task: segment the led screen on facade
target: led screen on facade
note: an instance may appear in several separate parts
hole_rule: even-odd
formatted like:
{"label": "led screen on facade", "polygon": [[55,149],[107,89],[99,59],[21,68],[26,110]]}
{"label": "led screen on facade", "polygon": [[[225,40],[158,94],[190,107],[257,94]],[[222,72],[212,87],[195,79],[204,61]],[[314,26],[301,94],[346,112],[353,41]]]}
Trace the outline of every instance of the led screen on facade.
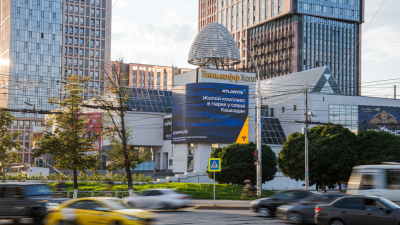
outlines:
{"label": "led screen on facade", "polygon": [[363,106],[359,105],[358,108],[359,117],[358,121],[359,125],[359,132],[367,130],[374,130],[378,131],[382,130],[387,131],[395,135],[400,135],[400,126],[399,122],[400,116],[400,107],[373,106]]}
{"label": "led screen on facade", "polygon": [[172,141],[174,144],[185,143],[244,143],[248,143],[248,122],[249,100],[249,87],[245,85],[238,85],[218,83],[192,83],[174,88],[172,98]]}

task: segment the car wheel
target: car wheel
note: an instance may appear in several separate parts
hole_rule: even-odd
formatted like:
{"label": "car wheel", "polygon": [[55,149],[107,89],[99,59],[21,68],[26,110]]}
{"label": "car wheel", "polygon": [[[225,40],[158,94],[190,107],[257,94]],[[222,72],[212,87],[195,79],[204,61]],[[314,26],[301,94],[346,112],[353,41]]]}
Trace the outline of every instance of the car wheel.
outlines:
{"label": "car wheel", "polygon": [[330,224],[331,225],[345,225],[343,221],[338,219],[335,219],[331,221]]}
{"label": "car wheel", "polygon": [[20,219],[19,218],[15,218],[13,219],[14,223],[18,223]]}
{"label": "car wheel", "polygon": [[131,202],[129,202],[128,205],[132,208],[137,208],[137,205],[135,203]]}
{"label": "car wheel", "polygon": [[165,202],[162,204],[162,208],[166,210],[169,209],[169,204]]}
{"label": "car wheel", "polygon": [[302,223],[303,221],[303,216],[297,213],[289,213],[287,216],[287,221],[291,222],[292,223]]}
{"label": "car wheel", "polygon": [[262,217],[269,217],[271,215],[271,211],[267,208],[259,208],[258,211],[258,215]]}

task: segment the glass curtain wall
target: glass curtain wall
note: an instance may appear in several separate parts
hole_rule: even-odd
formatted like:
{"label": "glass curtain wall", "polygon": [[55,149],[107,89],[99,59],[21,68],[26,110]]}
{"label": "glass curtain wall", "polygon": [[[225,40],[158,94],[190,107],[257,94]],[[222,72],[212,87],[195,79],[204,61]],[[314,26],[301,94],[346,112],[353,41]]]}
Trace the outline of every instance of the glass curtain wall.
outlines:
{"label": "glass curtain wall", "polygon": [[299,17],[299,33],[302,34],[298,36],[299,45],[303,47],[299,49],[299,70],[302,71],[328,65],[338,84],[343,94],[348,95],[357,95],[357,85],[358,79],[357,74],[359,69],[358,66],[358,48],[357,46],[353,52],[353,49],[358,39],[359,27],[356,23],[344,22],[303,15]]}
{"label": "glass curtain wall", "polygon": [[[3,95],[2,98],[9,97],[9,107],[15,109],[32,109],[25,102],[35,106],[35,110],[54,110],[58,106],[49,104],[46,99],[60,92],[55,80],[61,80],[62,38],[63,33],[62,10],[62,0],[49,1],[38,0],[36,1],[13,1],[12,10],[12,21],[11,32],[11,42],[12,48],[11,57],[11,61],[7,61],[11,68],[9,75],[8,87],[9,95]],[[12,113],[15,117],[44,118],[43,114]],[[2,24],[2,39],[1,46],[2,50],[7,47],[7,42],[2,42],[6,37],[7,32],[3,32],[3,28],[7,27]],[[2,19],[6,25],[10,20],[3,17],[7,10],[2,8]]]}

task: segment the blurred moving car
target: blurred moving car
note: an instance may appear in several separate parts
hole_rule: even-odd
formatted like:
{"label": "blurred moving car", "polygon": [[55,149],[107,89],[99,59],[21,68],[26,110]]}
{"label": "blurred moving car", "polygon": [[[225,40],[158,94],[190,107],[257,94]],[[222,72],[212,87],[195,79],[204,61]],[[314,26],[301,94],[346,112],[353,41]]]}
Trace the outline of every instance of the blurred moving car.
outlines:
{"label": "blurred moving car", "polygon": [[92,225],[96,224],[117,225],[139,225],[152,224],[155,220],[155,214],[144,210],[136,209],[132,209],[126,206],[122,200],[117,198],[97,197],[88,197],[86,198],[81,198],[67,201],[63,203],[57,208],[50,210],[44,220],[44,225],[62,225],[66,224],[81,225]]}
{"label": "blurred moving car", "polygon": [[50,189],[48,185],[44,184],[26,183],[0,183],[0,219],[12,219],[17,222],[22,218],[33,218],[35,223],[40,223],[45,215],[47,209],[50,208],[56,207],[62,202],[66,201],[68,199],[55,198],[52,194]]}
{"label": "blurred moving car", "polygon": [[315,222],[319,225],[394,225],[398,225],[400,222],[400,206],[399,206],[391,201],[384,198],[372,196],[356,195],[349,195],[341,198],[329,204],[321,205],[317,205],[315,208]]}
{"label": "blurred moving car", "polygon": [[144,191],[141,195],[130,197],[122,199],[127,202],[127,204],[133,208],[148,209],[178,209],[188,207],[190,203],[190,197],[187,195],[179,193],[175,190],[169,189],[151,189]]}
{"label": "blurred moving car", "polygon": [[315,206],[319,204],[328,204],[341,197],[346,196],[345,194],[329,193],[327,194],[318,194],[312,195],[301,200],[301,202],[296,204],[288,205],[282,205],[277,208],[276,217],[294,223],[314,223],[315,210]]}
{"label": "blurred moving car", "polygon": [[267,217],[271,215],[274,215],[278,206],[296,203],[300,202],[300,200],[312,195],[317,194],[321,195],[322,194],[316,191],[315,191],[300,189],[290,189],[284,191],[278,192],[271,196],[267,198],[258,199],[251,202],[252,208],[252,210],[262,217]]}
{"label": "blurred moving car", "polygon": [[346,193],[349,194],[374,195],[379,197],[383,197],[397,204],[400,204],[400,163],[394,163],[386,162],[379,165],[370,165],[358,166],[354,167],[350,178],[348,183],[348,187]]}

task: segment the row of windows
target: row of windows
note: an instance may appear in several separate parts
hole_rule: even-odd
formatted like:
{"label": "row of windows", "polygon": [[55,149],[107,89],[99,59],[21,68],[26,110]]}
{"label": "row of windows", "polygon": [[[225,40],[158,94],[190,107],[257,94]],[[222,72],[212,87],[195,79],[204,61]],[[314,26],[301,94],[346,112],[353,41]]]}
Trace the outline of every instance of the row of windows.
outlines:
{"label": "row of windows", "polygon": [[[100,6],[100,0],[90,0],[90,4],[93,6],[101,7]],[[85,4],[85,0],[69,0],[70,3],[80,4],[84,5]],[[65,0],[65,2],[68,2],[68,0]]]}
{"label": "row of windows", "polygon": [[309,4],[307,3],[299,3],[298,5],[299,9],[310,10],[316,9],[314,10],[317,12],[325,12],[325,13],[329,12],[334,14],[339,15],[345,14],[347,16],[360,16],[360,12],[357,10],[352,10],[334,7],[325,6]]}
{"label": "row of windows", "polygon": [[[68,23],[68,22],[71,23],[79,24],[83,26],[84,26],[84,22],[85,18],[84,17],[72,16],[65,16],[65,22]],[[97,19],[91,19],[90,22],[90,26],[95,27],[93,26],[100,27],[101,20]],[[89,26],[89,24],[86,25]]]}
{"label": "row of windows", "polygon": [[[47,17],[46,14],[47,13],[49,13],[49,17],[47,18],[53,17],[51,18],[56,18],[57,16],[57,14],[53,12],[49,12],[41,11],[40,12],[41,17]],[[29,15],[33,15],[33,10],[31,9],[28,10]],[[19,7],[17,7],[17,13],[21,13],[21,8]],[[22,13],[24,9],[25,8],[23,8]]]}
{"label": "row of windows", "polygon": [[19,130],[26,129],[30,129],[32,125],[33,126],[37,126],[35,125],[41,126],[41,121],[28,121],[18,120],[14,120],[12,124],[10,122],[7,127],[7,128],[11,129],[12,127],[15,131],[15,129],[21,129]]}
{"label": "row of windows", "polygon": [[[90,76],[89,76],[91,79],[104,80],[104,75],[102,72],[100,76],[99,73],[100,75],[99,71],[89,71]],[[68,71],[67,75],[70,76],[73,74],[75,75],[84,76],[83,70],[81,70],[73,69],[73,73],[72,74],[72,69],[68,69]],[[85,72],[88,72],[86,69]],[[88,76],[86,73],[85,76]]]}
{"label": "row of windows", "polygon": [[[70,5],[69,8],[67,3],[65,10],[66,13],[68,13],[68,9],[70,13],[74,13],[84,15],[85,9],[85,7],[82,7]],[[87,11],[88,13],[90,9],[90,15],[85,15],[88,16],[95,16],[100,17],[100,9],[99,9],[89,8],[88,6]]]}

